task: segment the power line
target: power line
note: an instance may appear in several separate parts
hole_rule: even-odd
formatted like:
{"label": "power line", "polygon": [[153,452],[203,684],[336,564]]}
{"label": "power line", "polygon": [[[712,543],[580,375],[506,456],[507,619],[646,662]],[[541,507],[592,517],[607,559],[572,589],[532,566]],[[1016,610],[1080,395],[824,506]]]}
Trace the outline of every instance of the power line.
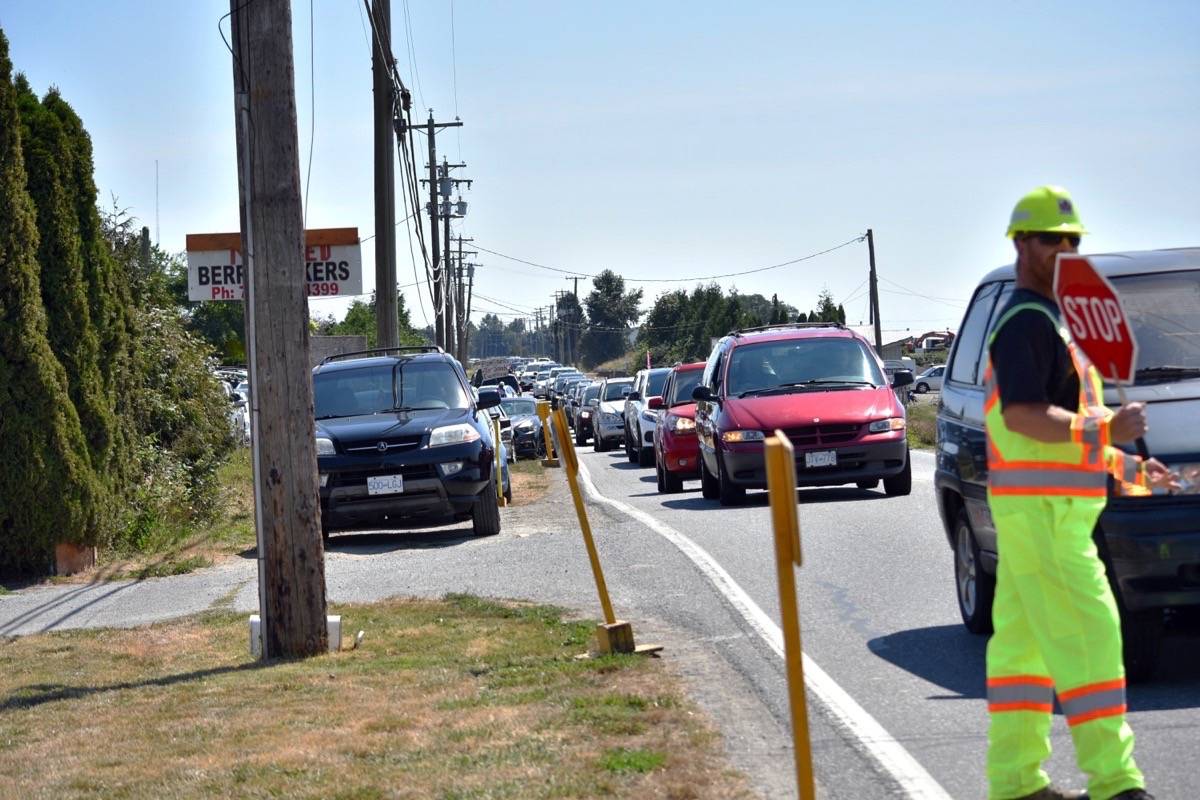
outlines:
{"label": "power line", "polygon": [[[735,272],[704,276],[696,276],[680,278],[643,278],[623,277],[626,282],[635,283],[645,283],[649,282],[668,283],[701,282],[743,276],[780,268],[816,258],[865,240],[865,235],[860,235],[832,247],[779,263]],[[546,265],[512,256],[474,244],[477,249],[509,260],[562,274],[596,279],[597,274],[565,269]]]}

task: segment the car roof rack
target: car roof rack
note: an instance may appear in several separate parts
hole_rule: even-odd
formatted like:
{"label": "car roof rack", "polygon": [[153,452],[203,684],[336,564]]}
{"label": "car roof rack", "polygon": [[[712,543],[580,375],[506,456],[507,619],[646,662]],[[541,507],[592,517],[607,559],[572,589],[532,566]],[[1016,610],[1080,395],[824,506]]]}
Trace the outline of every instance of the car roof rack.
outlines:
{"label": "car roof rack", "polygon": [[737,336],[748,333],[774,330],[795,329],[832,327],[838,329],[846,329],[846,326],[842,323],[834,321],[832,322],[790,322],[742,328],[731,331],[728,335]]}
{"label": "car roof rack", "polygon": [[415,353],[444,353],[443,348],[433,345],[416,345],[412,346],[403,346],[379,348],[336,354],[326,357],[321,361],[322,365],[331,362],[356,357],[386,355],[392,353],[406,354]]}

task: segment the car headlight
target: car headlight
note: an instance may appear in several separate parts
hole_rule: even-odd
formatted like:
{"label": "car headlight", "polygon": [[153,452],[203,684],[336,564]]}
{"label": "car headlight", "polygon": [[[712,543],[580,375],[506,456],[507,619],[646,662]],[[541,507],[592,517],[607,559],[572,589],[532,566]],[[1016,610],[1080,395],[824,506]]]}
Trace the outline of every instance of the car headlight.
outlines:
{"label": "car headlight", "polygon": [[318,436],[316,439],[316,451],[318,456],[325,455],[336,455],[336,450],[332,440],[328,437]]}
{"label": "car headlight", "polygon": [[589,410],[584,410],[580,412],[582,418],[590,418],[591,416],[591,411]]}
{"label": "car headlight", "polygon": [[524,420],[515,426],[517,430],[532,430],[534,426],[533,420]]}
{"label": "car headlight", "polygon": [[674,432],[679,433],[691,432],[695,430],[696,426],[694,420],[686,417],[675,417],[672,427]]}
{"label": "car headlight", "polygon": [[436,428],[431,432],[428,446],[432,447],[472,442],[480,439],[480,433],[472,426],[465,423],[450,425]]}
{"label": "car headlight", "polygon": [[764,440],[764,435],[762,431],[756,430],[734,430],[722,433],[722,441],[726,443],[755,442]]}
{"label": "car headlight", "polygon": [[648,422],[657,423],[659,411],[646,410],[641,413],[642,419]]}
{"label": "car headlight", "polygon": [[614,413],[604,412],[601,417],[603,421],[609,423],[614,424],[621,421],[621,415]]}
{"label": "car headlight", "polygon": [[869,433],[883,433],[893,431],[900,431],[905,429],[906,425],[904,418],[890,418],[871,422],[868,427]]}

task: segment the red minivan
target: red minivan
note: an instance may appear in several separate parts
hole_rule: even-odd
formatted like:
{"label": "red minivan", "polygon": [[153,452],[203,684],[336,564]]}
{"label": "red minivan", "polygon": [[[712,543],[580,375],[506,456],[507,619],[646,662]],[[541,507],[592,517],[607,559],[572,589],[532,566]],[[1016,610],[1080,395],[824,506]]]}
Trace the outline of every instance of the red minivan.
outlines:
{"label": "red minivan", "polygon": [[676,493],[683,490],[683,480],[699,478],[699,458],[694,419],[696,406],[691,396],[703,375],[705,361],[673,367],[664,384],[662,398],[650,398],[650,408],[661,408],[653,436],[658,492],[663,493]]}
{"label": "red minivan", "polygon": [[889,384],[882,363],[865,338],[839,324],[795,324],[737,330],[716,343],[693,396],[697,403],[695,422],[700,453],[703,496],[729,506],[741,502],[747,489],[767,487],[762,442],[778,428],[788,436],[795,448],[797,485],[806,487],[854,484],[863,489],[875,488],[882,479],[887,495],[905,495],[911,491],[911,467],[907,445],[905,410],[894,390],[911,384],[914,378],[909,370],[898,370]]}

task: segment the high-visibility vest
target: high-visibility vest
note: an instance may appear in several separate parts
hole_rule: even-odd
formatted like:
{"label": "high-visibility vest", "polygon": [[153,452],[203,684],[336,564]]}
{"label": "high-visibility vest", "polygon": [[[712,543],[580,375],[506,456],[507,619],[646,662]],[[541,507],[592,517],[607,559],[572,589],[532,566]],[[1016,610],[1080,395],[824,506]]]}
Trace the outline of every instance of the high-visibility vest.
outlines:
{"label": "high-visibility vest", "polygon": [[1109,442],[1107,421],[1113,413],[1103,405],[1102,377],[1071,339],[1068,330],[1041,304],[1029,302],[1015,305],[1001,317],[989,338],[988,349],[1002,327],[1017,313],[1024,310],[1037,310],[1052,320],[1069,353],[1079,378],[1080,391],[1071,441],[1054,443],[1041,442],[1008,429],[1002,415],[999,392],[989,355],[985,376],[985,427],[987,435],[988,489],[990,497],[1052,496],[1107,499],[1109,474],[1121,483],[1145,491],[1147,483],[1140,458],[1126,454]]}

